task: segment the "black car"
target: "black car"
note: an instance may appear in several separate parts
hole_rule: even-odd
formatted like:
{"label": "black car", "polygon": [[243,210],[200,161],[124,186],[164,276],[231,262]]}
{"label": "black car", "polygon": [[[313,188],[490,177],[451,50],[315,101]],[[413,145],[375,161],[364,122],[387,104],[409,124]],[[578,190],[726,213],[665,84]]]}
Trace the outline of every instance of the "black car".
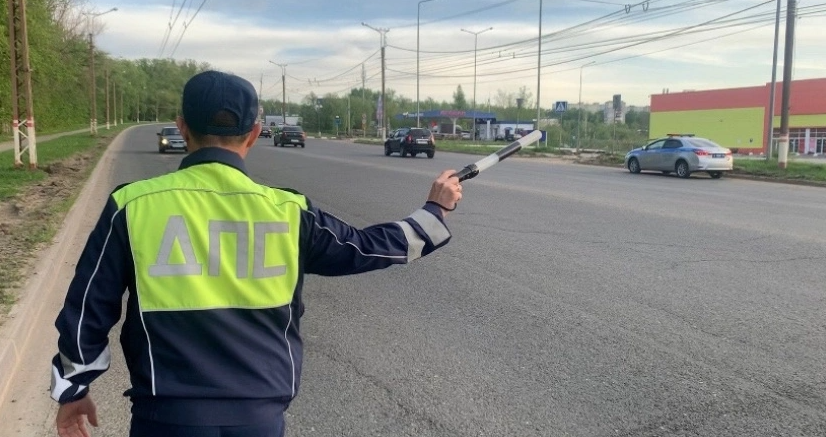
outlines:
{"label": "black car", "polygon": [[188,150],[187,145],[178,128],[176,127],[164,127],[158,134],[158,149],[159,153],[164,153],[169,150],[178,150],[186,152]]}
{"label": "black car", "polygon": [[428,158],[433,158],[435,154],[435,142],[432,134],[428,129],[422,128],[403,128],[395,130],[384,144],[384,152],[385,156],[389,156],[393,153],[398,153],[402,158],[408,155],[415,157],[418,153],[422,153],[426,154]]}
{"label": "black car", "polygon": [[268,126],[263,126],[262,124],[262,129],[259,135],[259,137],[271,138],[273,135],[272,129]]}
{"label": "black car", "polygon": [[274,139],[274,145],[282,147],[286,144],[290,144],[294,146],[298,146],[305,147],[306,134],[301,126],[283,126],[280,135]]}

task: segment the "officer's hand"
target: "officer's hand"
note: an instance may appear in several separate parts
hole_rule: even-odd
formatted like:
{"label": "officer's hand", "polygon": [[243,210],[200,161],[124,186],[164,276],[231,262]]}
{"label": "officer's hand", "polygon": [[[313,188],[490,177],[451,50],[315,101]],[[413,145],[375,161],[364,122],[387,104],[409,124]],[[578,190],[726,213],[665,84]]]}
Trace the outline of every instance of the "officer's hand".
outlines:
{"label": "officer's hand", "polygon": [[86,425],[87,417],[90,424],[96,427],[98,426],[96,411],[96,406],[88,393],[85,397],[77,401],[61,405],[58,411],[56,421],[57,429],[59,437],[91,437]]}
{"label": "officer's hand", "polygon": [[441,208],[443,217],[447,216],[448,212],[454,210],[457,206],[458,202],[462,199],[462,187],[457,177],[451,177],[458,172],[454,170],[447,170],[442,173],[439,176],[433,183],[427,201],[438,204]]}

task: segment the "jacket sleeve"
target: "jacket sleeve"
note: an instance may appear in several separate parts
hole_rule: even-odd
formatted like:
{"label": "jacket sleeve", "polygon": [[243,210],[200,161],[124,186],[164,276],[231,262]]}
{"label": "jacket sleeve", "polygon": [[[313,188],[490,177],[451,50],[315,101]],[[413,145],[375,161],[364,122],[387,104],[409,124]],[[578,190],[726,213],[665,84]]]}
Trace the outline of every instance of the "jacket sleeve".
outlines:
{"label": "jacket sleeve", "polygon": [[305,213],[309,234],[307,241],[305,264],[305,272],[326,276],[340,276],[360,273],[385,268],[395,264],[405,264],[424,256],[447,244],[452,237],[443,220],[438,206],[427,204],[403,220],[379,224],[360,229],[354,227],[332,215],[310,205]]}
{"label": "jacket sleeve", "polygon": [[126,226],[125,210],[119,209],[111,195],[97,223],[89,237],[76,267],[75,275],[70,284],[63,307],[57,317],[55,324],[59,334],[58,343],[58,354],[52,359],[51,397],[62,404],[83,398],[87,394],[89,384],[110,367],[109,330],[120,320],[123,294],[134,274]]}

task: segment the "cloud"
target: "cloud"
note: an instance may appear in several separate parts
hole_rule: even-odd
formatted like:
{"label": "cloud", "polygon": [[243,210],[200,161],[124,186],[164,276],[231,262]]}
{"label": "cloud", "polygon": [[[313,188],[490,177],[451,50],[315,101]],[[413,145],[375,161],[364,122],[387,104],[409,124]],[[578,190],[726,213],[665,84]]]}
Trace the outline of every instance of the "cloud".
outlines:
{"label": "cloud", "polygon": [[[268,61],[287,64],[287,90],[290,101],[298,101],[311,92],[318,94],[342,92],[362,85],[362,64],[368,88],[380,89],[379,34],[360,23],[392,28],[387,34],[387,87],[407,97],[416,98],[416,6],[400,14],[398,2],[365,1],[349,4],[319,0],[292,2],[293,8],[263,0],[236,0],[232,2],[208,2],[193,20],[194,9],[185,8],[162,54],[180,59],[191,59],[244,76],[257,85],[264,75],[264,98],[281,98],[281,69]],[[603,102],[620,92],[629,104],[648,105],[649,95],[669,90],[719,88],[760,85],[769,82],[774,28],[767,20],[761,28],[730,36],[738,27],[644,42],[645,37],[706,21],[754,4],[738,0],[725,8],[712,6],[647,21],[652,9],[617,15],[612,23],[592,29],[579,25],[617,8],[584,3],[575,8],[547,1],[542,33],[557,35],[543,44],[542,105],[547,107],[555,100],[578,101],[580,66],[592,60],[597,63],[584,69],[582,93],[585,102]],[[493,26],[493,30],[479,35],[477,55],[477,101],[484,102],[500,88],[514,92],[524,85],[536,96],[538,19],[529,2],[478,1],[428,2],[422,16],[420,62],[420,86],[422,99],[450,100],[458,84],[471,96],[474,75],[473,37],[459,29],[477,30]],[[113,55],[132,59],[157,57],[161,52],[161,42],[169,24],[171,4],[161,1],[136,5],[118,3],[119,12],[105,15],[106,29],[96,40],[97,45]],[[821,18],[798,20],[794,78],[823,77]],[[487,8],[491,10],[463,16],[461,12]],[[773,16],[771,4],[758,11]],[[185,20],[190,22],[176,48]]]}

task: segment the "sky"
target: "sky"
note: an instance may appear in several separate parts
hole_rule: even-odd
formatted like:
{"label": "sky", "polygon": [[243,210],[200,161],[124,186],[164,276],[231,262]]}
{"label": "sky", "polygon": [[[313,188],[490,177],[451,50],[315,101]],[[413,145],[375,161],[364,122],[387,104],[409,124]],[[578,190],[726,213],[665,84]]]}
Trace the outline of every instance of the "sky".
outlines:
{"label": "sky", "polygon": [[[591,103],[605,103],[619,93],[627,105],[647,106],[655,93],[765,85],[771,81],[776,0],[653,0],[625,4],[614,0],[384,0],[189,0],[88,0],[96,12],[115,7],[119,10],[95,18],[102,30],[96,37],[97,46],[114,57],[191,59],[248,78],[266,99],[282,99],[282,71],[285,75],[287,101],[298,102],[311,93],[345,95],[352,88],[381,89],[381,29],[386,29],[386,88],[411,99],[449,101],[460,84],[469,103],[475,94],[478,107],[497,103],[497,93],[517,93],[524,86],[534,103],[539,90],[541,106],[547,108],[560,101]],[[822,33],[826,25],[826,0],[798,0],[793,69],[793,79],[826,78],[826,56]],[[782,1],[777,79],[782,80],[784,52],[786,0]]]}

